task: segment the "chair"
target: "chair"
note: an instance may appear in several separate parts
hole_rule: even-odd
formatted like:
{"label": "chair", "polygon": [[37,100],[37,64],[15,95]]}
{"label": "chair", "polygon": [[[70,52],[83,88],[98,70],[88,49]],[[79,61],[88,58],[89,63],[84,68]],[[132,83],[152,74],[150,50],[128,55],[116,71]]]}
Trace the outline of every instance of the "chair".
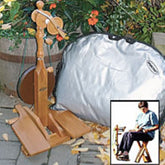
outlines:
{"label": "chair", "polygon": [[143,157],[143,161],[146,163],[147,162],[152,162],[151,158],[150,157],[149,152],[147,148],[148,141],[144,142],[146,141],[142,141],[142,143],[139,142],[141,141],[137,141],[139,147],[139,151],[136,157],[135,162],[139,163],[142,157]]}

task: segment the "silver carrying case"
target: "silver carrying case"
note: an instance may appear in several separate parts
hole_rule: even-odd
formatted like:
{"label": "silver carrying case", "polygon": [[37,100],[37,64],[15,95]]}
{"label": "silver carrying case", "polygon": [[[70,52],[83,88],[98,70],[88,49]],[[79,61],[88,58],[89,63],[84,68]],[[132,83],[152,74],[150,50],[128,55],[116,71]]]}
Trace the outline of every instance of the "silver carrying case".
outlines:
{"label": "silver carrying case", "polygon": [[134,40],[126,38],[121,38],[117,36],[108,34],[102,34],[95,33],[80,38],[66,47],[63,54],[61,71],[59,73],[54,94],[56,98],[56,103],[53,107],[53,109],[69,109],[78,116],[83,119],[99,123],[110,127],[110,100],[160,100],[160,116],[163,116],[163,110],[165,106],[165,61],[161,53],[152,47],[146,44],[138,42]]}

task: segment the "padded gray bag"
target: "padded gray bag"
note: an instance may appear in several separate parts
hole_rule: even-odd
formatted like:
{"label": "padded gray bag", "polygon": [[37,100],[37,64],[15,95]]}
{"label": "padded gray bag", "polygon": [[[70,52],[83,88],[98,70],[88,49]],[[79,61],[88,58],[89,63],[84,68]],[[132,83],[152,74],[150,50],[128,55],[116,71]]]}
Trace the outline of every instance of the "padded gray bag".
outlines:
{"label": "padded gray bag", "polygon": [[110,100],[143,100],[141,99],[150,100],[160,100],[160,113],[162,114],[165,104],[165,63],[164,59],[159,52],[150,46],[139,42],[123,38],[119,38],[116,36],[105,34],[90,34],[79,39],[68,46],[63,53],[62,65],[57,82],[56,90],[54,94],[56,97],[56,103],[52,109],[68,109],[83,119],[88,120],[110,126]]}

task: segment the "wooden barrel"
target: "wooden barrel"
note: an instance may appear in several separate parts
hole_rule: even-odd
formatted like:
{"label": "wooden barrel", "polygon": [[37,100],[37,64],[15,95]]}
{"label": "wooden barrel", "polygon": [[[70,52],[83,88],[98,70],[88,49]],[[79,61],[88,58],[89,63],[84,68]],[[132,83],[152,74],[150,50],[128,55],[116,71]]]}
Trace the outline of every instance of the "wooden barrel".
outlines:
{"label": "wooden barrel", "polygon": [[[1,39],[0,40],[0,83],[6,94],[18,95],[16,93],[17,80],[18,81],[21,72],[22,72],[31,66],[36,64],[36,57],[37,47],[36,40],[34,39],[28,39],[26,43],[26,41],[24,38],[19,46],[20,47],[13,50],[14,51],[9,50],[9,47],[13,45],[13,42],[7,39],[3,38]],[[47,45],[45,43],[43,47],[44,49],[44,59],[46,67],[51,65],[50,64],[50,60],[55,72],[56,67],[62,56],[62,49],[60,52],[56,43],[50,51],[49,51],[51,56],[48,55]],[[22,64],[23,60],[23,55],[25,55],[24,61],[24,65]]]}

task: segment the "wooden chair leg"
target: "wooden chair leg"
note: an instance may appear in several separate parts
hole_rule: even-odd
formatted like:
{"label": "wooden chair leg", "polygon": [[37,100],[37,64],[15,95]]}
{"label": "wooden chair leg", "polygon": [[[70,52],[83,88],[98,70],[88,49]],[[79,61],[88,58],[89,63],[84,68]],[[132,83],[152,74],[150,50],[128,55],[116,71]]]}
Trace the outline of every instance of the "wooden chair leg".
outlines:
{"label": "wooden chair leg", "polygon": [[[143,154],[144,156],[144,148],[145,147],[141,146],[135,160],[136,163],[139,163],[141,159],[142,155],[144,157]],[[145,158],[143,158],[143,159],[144,159]]]}
{"label": "wooden chair leg", "polygon": [[[142,142],[142,146],[139,141],[137,141],[139,148],[140,149],[136,157],[135,162],[139,163],[141,159],[141,157],[143,157],[143,161],[146,162],[152,162],[148,151],[147,146],[148,142]],[[145,155],[146,153],[146,157]]]}
{"label": "wooden chair leg", "polygon": [[146,155],[146,160],[143,162],[152,162],[151,159],[149,152],[147,148],[148,141],[146,144],[146,142],[142,142],[145,144],[143,144],[144,146],[145,152],[147,156]]}
{"label": "wooden chair leg", "polygon": [[[137,141],[139,148],[140,150],[142,146],[139,141]],[[145,155],[144,154],[142,155],[143,161],[145,161]]]}

